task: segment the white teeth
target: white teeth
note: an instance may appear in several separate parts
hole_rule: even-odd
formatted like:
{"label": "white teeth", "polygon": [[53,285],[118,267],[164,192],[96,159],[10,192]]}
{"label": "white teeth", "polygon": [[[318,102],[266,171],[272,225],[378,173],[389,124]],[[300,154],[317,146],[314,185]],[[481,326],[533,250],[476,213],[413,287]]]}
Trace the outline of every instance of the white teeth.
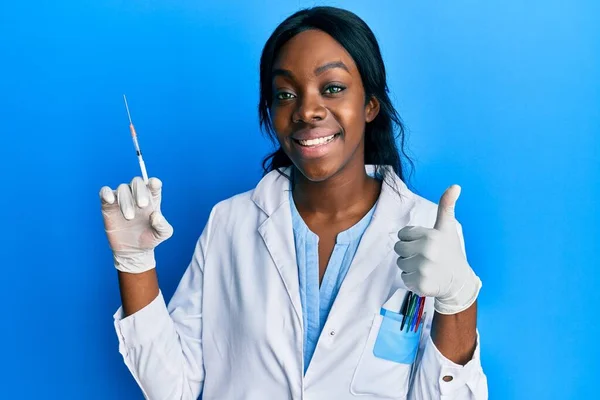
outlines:
{"label": "white teeth", "polygon": [[333,140],[335,136],[335,134],[333,135],[316,139],[306,140],[300,140],[298,141],[301,145],[306,146],[314,146],[327,143]]}

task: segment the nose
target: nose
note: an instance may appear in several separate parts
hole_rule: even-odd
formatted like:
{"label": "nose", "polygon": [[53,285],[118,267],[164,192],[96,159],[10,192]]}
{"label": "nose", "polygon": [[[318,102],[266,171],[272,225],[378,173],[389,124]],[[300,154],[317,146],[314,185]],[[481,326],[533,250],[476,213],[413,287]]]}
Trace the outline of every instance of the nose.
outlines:
{"label": "nose", "polygon": [[292,115],[293,122],[300,122],[309,123],[325,119],[327,111],[319,95],[311,94],[306,94],[301,97],[297,103],[297,107]]}

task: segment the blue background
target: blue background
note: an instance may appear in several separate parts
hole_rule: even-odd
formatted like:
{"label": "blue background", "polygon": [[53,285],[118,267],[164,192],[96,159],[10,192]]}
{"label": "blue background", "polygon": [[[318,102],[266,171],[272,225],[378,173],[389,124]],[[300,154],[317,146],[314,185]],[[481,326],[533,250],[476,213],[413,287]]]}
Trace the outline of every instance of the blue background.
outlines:
{"label": "blue background", "polygon": [[[260,161],[272,145],[261,135],[257,125],[258,65],[261,48],[276,24],[299,7],[322,3],[299,1],[69,1],[52,2],[4,1],[0,7],[0,170],[3,194],[0,198],[0,236],[3,368],[1,398],[119,399],[142,398],[120,357],[111,317],[119,305],[118,285],[102,225],[98,195],[99,187],[127,182],[139,173],[121,94],[126,92],[150,174],[164,180],[164,213],[175,228],[175,235],[157,250],[160,284],[169,299],[190,258],[213,203],[253,187],[261,176]],[[463,224],[469,260],[484,282],[479,303],[483,361],[493,399],[577,399],[597,396],[600,330],[595,309],[600,300],[598,250],[600,217],[595,201],[600,194],[600,3],[593,1],[375,1],[326,2],[344,6],[362,16],[377,34],[386,60],[393,99],[410,131],[410,149],[418,165],[410,184],[418,193],[436,202],[448,184],[459,183],[464,188],[456,210]]]}

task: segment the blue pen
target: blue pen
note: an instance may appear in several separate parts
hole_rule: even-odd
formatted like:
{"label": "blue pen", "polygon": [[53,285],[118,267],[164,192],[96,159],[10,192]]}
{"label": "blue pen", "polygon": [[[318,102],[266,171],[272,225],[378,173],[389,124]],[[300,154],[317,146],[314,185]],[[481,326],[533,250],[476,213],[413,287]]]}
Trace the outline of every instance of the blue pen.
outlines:
{"label": "blue pen", "polygon": [[421,297],[419,297],[415,308],[415,311],[412,318],[409,331],[410,331],[414,330],[414,328],[419,312],[418,312],[420,308],[422,300],[424,299]]}

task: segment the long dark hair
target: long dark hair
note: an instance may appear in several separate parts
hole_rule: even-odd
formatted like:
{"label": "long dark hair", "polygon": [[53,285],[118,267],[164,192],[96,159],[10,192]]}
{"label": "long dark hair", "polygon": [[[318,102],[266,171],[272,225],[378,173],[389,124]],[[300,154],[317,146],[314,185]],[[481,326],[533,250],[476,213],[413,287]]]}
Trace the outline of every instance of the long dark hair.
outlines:
{"label": "long dark hair", "polygon": [[[327,33],[343,46],[353,59],[362,79],[367,103],[373,95],[380,102],[380,111],[374,120],[366,124],[365,133],[365,164],[389,165],[404,182],[406,177],[404,167],[405,162],[414,170],[414,165],[405,151],[405,128],[389,97],[385,69],[379,46],[374,34],[365,22],[352,12],[334,7],[321,6],[301,10],[288,17],[273,32],[265,44],[260,61],[260,98],[258,108],[260,125],[274,145],[278,142],[269,113],[272,103],[272,70],[273,64],[282,46],[294,36],[306,30],[317,29]],[[291,161],[280,147],[265,158],[262,164],[264,173],[292,165]],[[400,150],[397,145],[396,138],[400,144]]]}

